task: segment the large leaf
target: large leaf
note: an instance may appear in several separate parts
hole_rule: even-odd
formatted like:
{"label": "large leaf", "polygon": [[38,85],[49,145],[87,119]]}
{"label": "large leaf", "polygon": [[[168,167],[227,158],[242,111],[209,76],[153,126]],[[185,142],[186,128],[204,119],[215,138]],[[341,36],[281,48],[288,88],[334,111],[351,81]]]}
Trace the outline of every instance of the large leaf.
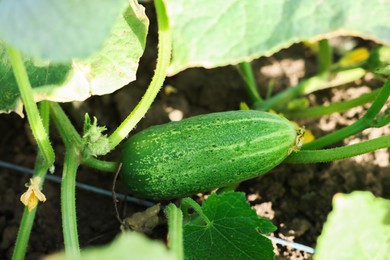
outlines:
{"label": "large leaf", "polygon": [[[123,16],[119,16],[109,37],[106,41],[103,47],[97,54],[85,59],[74,59],[72,63],[58,65],[40,61],[36,59],[25,58],[25,65],[27,69],[29,78],[33,87],[34,95],[36,101],[45,100],[64,102],[79,100],[80,101],[84,100],[92,95],[102,95],[111,93],[127,84],[135,79],[138,66],[138,62],[143,52],[145,46],[148,24],[148,20],[144,12],[144,8],[132,0],[129,7]],[[5,44],[0,41],[0,112],[6,112],[15,111],[22,116],[22,104],[19,97],[19,93],[15,79],[13,75],[12,68],[6,53]]]}
{"label": "large leaf", "polygon": [[47,260],[104,260],[108,259],[121,260],[133,259],[142,260],[156,259],[163,260],[171,260],[176,258],[173,252],[169,252],[163,244],[157,241],[151,240],[140,234],[134,232],[132,233],[127,232],[120,235],[109,245],[101,247],[92,248],[88,248],[82,251],[81,256],[77,257],[73,256],[67,257],[63,254],[54,255],[47,257]]}
{"label": "large leaf", "polygon": [[386,200],[381,198],[375,198],[370,192],[354,192],[348,195],[342,194],[336,194],[333,203],[333,210],[329,215],[317,244],[316,250],[315,259],[349,260],[362,259],[390,259],[390,200]]}
{"label": "large leaf", "polygon": [[264,55],[269,55],[296,42],[330,34],[335,35],[357,35],[378,40],[390,44],[390,18],[388,14],[389,0],[372,0],[368,2],[364,0],[292,0],[255,1],[251,0],[186,0],[165,0],[170,21],[173,32],[173,58],[170,69],[171,75],[189,67],[200,66],[208,68],[230,64],[236,64],[244,60],[248,61]]}
{"label": "large leaf", "polygon": [[127,1],[123,0],[82,0],[36,0],[32,1],[28,0],[2,0],[0,3],[0,38],[9,44],[19,49],[26,55],[50,60],[60,62],[68,62],[75,57],[86,57],[100,49],[109,34],[119,15],[124,10]]}
{"label": "large leaf", "polygon": [[245,199],[245,194],[236,192],[227,192],[220,195],[212,194],[202,205],[202,212],[208,218],[209,223],[204,222],[199,216],[192,217],[191,220],[185,222],[183,227],[184,247],[186,259],[273,259],[274,255],[271,241],[260,233],[270,233],[276,229],[268,219],[258,217],[256,213]]}

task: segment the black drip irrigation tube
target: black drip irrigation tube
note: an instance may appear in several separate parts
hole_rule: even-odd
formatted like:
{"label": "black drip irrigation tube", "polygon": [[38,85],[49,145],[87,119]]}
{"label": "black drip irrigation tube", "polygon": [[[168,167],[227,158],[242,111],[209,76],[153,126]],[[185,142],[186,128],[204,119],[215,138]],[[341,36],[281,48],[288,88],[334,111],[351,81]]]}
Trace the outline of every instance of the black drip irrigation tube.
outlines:
{"label": "black drip irrigation tube", "polygon": [[[308,246],[293,242],[285,240],[271,236],[265,236],[273,242],[280,245],[292,248],[312,254],[314,254],[315,250]],[[0,160],[0,168],[8,169],[20,173],[32,175],[34,171],[33,169],[15,164]],[[153,202],[126,195],[124,194],[116,193],[116,198],[121,200],[125,200],[128,202],[137,204],[141,206],[150,207],[156,205]],[[95,187],[94,186],[78,182],[76,182],[76,187],[82,190],[90,191],[91,192],[112,198],[112,193],[111,191]],[[61,178],[53,175],[47,174],[44,179],[60,184],[61,182]]]}

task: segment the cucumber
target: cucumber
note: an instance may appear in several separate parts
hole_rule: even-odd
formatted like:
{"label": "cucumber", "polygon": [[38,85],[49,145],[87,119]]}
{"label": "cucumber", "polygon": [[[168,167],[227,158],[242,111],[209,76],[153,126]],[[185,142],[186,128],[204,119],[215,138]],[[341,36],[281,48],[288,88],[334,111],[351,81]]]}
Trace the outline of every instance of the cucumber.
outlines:
{"label": "cucumber", "polygon": [[189,196],[201,192],[209,191],[216,188],[231,185],[255,177],[268,171],[282,162],[295,147],[297,136],[297,131],[294,125],[285,118],[275,114],[252,110],[215,113],[192,117],[184,120],[151,127],[138,133],[129,139],[124,145],[121,158],[122,166],[120,175],[123,181],[133,193],[147,198],[158,199],[165,199]]}

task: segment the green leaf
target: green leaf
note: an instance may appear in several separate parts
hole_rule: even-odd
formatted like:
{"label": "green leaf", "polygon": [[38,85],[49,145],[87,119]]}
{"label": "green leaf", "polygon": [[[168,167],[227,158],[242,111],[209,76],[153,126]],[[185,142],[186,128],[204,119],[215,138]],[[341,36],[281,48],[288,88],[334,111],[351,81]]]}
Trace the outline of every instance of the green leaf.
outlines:
{"label": "green leaf", "polygon": [[329,215],[322,232],[321,236],[318,238],[315,259],[331,259],[335,260],[362,259],[390,259],[390,200],[386,200],[381,198],[376,198],[369,192],[356,192],[349,194],[339,194],[335,195],[333,203],[333,210]]}
{"label": "green leaf", "polygon": [[274,256],[272,242],[259,233],[269,233],[277,229],[268,219],[258,217],[256,213],[245,199],[245,194],[236,192],[227,192],[220,195],[212,194],[203,202],[201,210],[204,216],[208,218],[209,225],[198,214],[193,214],[189,220],[185,221],[183,228],[184,236],[184,247],[186,259],[273,259]]}
{"label": "green leaf", "polygon": [[384,74],[389,75],[390,73],[390,65],[385,66],[387,67],[377,69],[376,68],[375,73],[382,74]]}
{"label": "green leaf", "polygon": [[33,1],[25,0],[2,0],[0,3],[0,37],[6,42],[19,50],[24,54],[31,56],[58,62],[69,62],[72,58],[79,57],[86,57],[99,50],[110,33],[119,16],[124,10],[127,1],[123,0],[101,0],[97,2],[94,0],[66,0],[68,1],[38,0]]}
{"label": "green leaf", "polygon": [[80,257],[67,257],[63,254],[50,256],[48,259],[53,260],[103,260],[109,259],[122,260],[132,259],[143,260],[155,259],[164,260],[171,260],[176,258],[173,252],[169,252],[163,244],[157,241],[153,241],[138,233],[134,232],[126,232],[118,236],[110,245],[93,248],[88,248],[82,251]]}
{"label": "green leaf", "polygon": [[[86,99],[92,95],[102,95],[111,93],[122,87],[135,79],[139,59],[144,51],[148,26],[149,22],[144,12],[144,8],[132,0],[129,7],[123,16],[118,17],[117,21],[110,36],[105,43],[103,47],[99,52],[87,59],[74,59],[72,63],[58,65],[54,65],[49,62],[26,58],[24,59],[29,78],[34,92],[35,101],[48,100],[60,102],[81,101]],[[0,112],[8,112],[15,111],[22,116],[22,104],[19,97],[19,92],[13,75],[12,68],[7,56],[4,42],[0,42],[0,93]]]}
{"label": "green leaf", "polygon": [[247,61],[276,52],[283,48],[299,41],[334,35],[356,35],[390,44],[390,17],[388,13],[388,2],[380,0],[371,0],[368,8],[366,0],[323,0],[280,0],[264,1],[242,0],[186,0],[165,0],[168,15],[173,32],[173,59],[171,64],[170,73],[174,74],[189,67],[202,66],[208,68]]}

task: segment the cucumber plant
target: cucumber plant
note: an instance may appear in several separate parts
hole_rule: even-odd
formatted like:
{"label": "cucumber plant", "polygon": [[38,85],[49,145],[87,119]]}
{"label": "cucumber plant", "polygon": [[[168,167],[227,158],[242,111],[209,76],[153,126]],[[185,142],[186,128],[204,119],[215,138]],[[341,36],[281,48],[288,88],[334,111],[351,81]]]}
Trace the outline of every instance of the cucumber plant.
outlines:
{"label": "cucumber plant", "polygon": [[[119,65],[121,60],[128,65],[133,46],[143,47],[146,17],[141,15],[143,9],[134,1],[118,1],[114,4],[104,0],[99,6],[93,0],[61,2],[55,9],[49,0],[42,0],[33,8],[45,7],[50,14],[47,21],[32,15],[40,12],[25,13],[27,2],[20,6],[11,0],[0,1],[0,52],[4,76],[0,80],[6,80],[0,110],[5,111],[13,110],[20,113],[21,100],[39,149],[34,176],[23,199],[26,205],[14,250],[13,259],[24,259],[38,201],[45,198],[41,191],[47,170],[54,171],[55,154],[49,139],[50,117],[61,136],[66,148],[61,186],[61,210],[65,253],[70,260],[81,256],[77,230],[75,180],[78,168],[82,165],[108,172],[117,172],[118,162],[122,162],[121,176],[131,192],[157,200],[177,198],[181,200],[181,209],[170,203],[165,211],[169,225],[170,246],[176,258],[221,258],[226,250],[235,250],[234,257],[253,259],[259,249],[264,260],[273,258],[271,241],[262,236],[276,230],[271,221],[258,217],[246,202],[244,194],[233,192],[213,193],[200,205],[187,196],[233,185],[265,173],[282,163],[307,163],[331,161],[350,157],[390,146],[390,136],[384,136],[356,144],[337,148],[321,149],[371,127],[383,127],[390,122],[390,111],[381,112],[390,94],[390,81],[385,79],[390,69],[383,69],[377,77],[385,82],[382,88],[362,97],[326,107],[289,109],[288,103],[308,93],[352,81],[389,63],[386,47],[374,49],[368,57],[351,62],[349,57],[333,62],[332,49],[325,35],[338,28],[347,28],[389,42],[389,36],[374,28],[390,24],[379,5],[375,8],[379,23],[352,23],[340,24],[334,15],[340,13],[353,18],[358,17],[353,9],[332,0],[333,4],[339,11],[324,16],[329,24],[305,31],[299,26],[291,26],[287,15],[280,23],[274,19],[272,11],[285,9],[293,14],[295,2],[288,8],[276,1],[260,7],[256,1],[248,10],[245,0],[237,2],[232,10],[247,10],[248,19],[238,19],[240,13],[222,13],[221,26],[208,18],[191,20],[193,14],[206,12],[189,2],[155,0],[159,42],[156,69],[150,85],[139,103],[129,115],[110,135],[105,134],[106,128],[86,116],[83,136],[79,134],[57,101],[70,101],[64,93],[87,88],[76,99],[84,99],[92,93],[107,94],[122,86],[132,78]],[[116,161],[104,161],[100,157],[114,150],[129,134],[143,117],[156,97],[167,75],[177,72],[191,65],[216,66],[239,63],[238,68],[246,83],[252,111],[234,111],[203,115],[147,129],[131,137],[123,146],[121,158]],[[263,99],[259,92],[249,63],[244,61],[253,59],[295,41],[320,36],[324,39],[318,43],[319,73],[295,86]],[[371,105],[364,116],[352,125],[333,132],[302,146],[302,131],[286,118],[267,112],[272,108],[290,117],[318,116],[348,109],[372,101]],[[256,35],[271,35],[268,40],[261,39],[252,43],[253,35],[249,34],[246,44],[237,44],[219,36],[228,28],[226,35],[246,35],[241,29],[233,30],[229,20],[241,25],[244,20],[267,23],[252,27],[266,30],[256,31]],[[194,27],[185,25],[199,24],[200,36],[209,35],[213,42],[204,44],[202,37],[192,41]],[[131,31],[134,37],[128,40],[126,50],[117,41]],[[278,27],[289,29],[287,34],[269,32],[275,22]],[[213,2],[202,0],[209,11],[220,12]],[[231,232],[242,227],[251,237]],[[101,90],[112,80],[115,89]],[[260,21],[256,15],[259,7],[265,18]],[[309,0],[303,0],[309,9],[314,8]],[[213,47],[211,54],[202,47]],[[200,247],[210,251],[198,253]],[[236,47],[235,51],[227,50],[231,45]],[[299,10],[306,14],[303,3]],[[48,99],[40,102],[39,111],[36,103],[42,99]],[[363,6],[363,0],[353,6]],[[65,26],[68,21],[74,21],[69,27]],[[45,26],[52,23],[52,27],[46,30]],[[88,56],[94,51],[99,52],[94,56]],[[36,40],[36,34],[45,36]],[[261,246],[252,248],[248,244]]]}

